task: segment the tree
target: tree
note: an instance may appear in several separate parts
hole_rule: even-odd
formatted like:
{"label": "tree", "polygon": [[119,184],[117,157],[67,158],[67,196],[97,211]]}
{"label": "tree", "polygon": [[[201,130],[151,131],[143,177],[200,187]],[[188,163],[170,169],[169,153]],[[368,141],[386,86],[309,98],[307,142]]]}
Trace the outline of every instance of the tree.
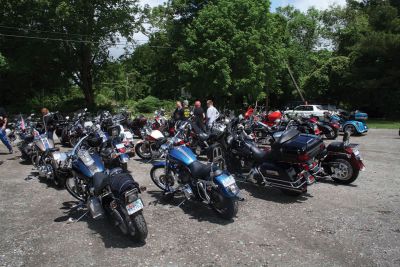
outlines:
{"label": "tree", "polygon": [[[62,80],[71,80],[82,89],[87,105],[94,105],[93,80],[99,67],[108,59],[108,47],[118,41],[120,36],[126,37],[128,41],[131,41],[132,34],[140,29],[142,20],[138,16],[140,11],[137,0],[94,0],[90,1],[82,0],[75,1],[70,0],[16,1],[7,0],[1,2],[0,9],[4,11],[0,17],[1,25],[6,25],[13,35],[23,35],[45,39],[24,39],[21,43],[21,49],[29,50],[30,58],[40,57],[40,65],[46,69],[46,60],[52,63],[58,71],[56,77]],[[14,39],[9,39],[5,37],[2,41],[5,47],[7,58],[12,59],[18,56],[13,48]],[[42,74],[38,72],[33,74],[38,76]]]}

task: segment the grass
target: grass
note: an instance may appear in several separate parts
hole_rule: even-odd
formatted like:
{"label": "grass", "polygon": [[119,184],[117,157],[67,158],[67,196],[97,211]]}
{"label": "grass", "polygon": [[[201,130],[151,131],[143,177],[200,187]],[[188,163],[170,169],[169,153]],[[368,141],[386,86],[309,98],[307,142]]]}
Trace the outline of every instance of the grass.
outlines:
{"label": "grass", "polygon": [[366,122],[368,127],[374,129],[399,129],[400,127],[400,121],[387,120],[383,119],[368,119]]}

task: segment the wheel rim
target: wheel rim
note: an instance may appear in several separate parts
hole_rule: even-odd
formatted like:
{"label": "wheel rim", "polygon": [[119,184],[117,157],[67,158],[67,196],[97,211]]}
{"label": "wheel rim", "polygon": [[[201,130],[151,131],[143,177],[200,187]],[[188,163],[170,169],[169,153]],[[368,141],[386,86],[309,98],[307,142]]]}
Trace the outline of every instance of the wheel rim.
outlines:
{"label": "wheel rim", "polygon": [[157,184],[158,186],[164,190],[166,190],[167,186],[166,186],[168,182],[169,187],[173,187],[175,183],[174,178],[172,175],[166,175],[165,173],[165,169],[163,168],[157,168],[159,169],[155,169],[153,173],[153,182]]}
{"label": "wheel rim", "polygon": [[348,180],[351,176],[351,171],[349,167],[347,165],[343,163],[339,163],[337,167],[333,168],[333,172],[332,176],[340,180]]}
{"label": "wheel rim", "polygon": [[148,146],[145,145],[147,144],[143,144],[139,146],[139,153],[144,157],[150,157],[151,155],[150,151],[148,147]]}
{"label": "wheel rim", "polygon": [[355,130],[354,126],[350,126],[352,125],[348,126],[347,126],[345,131],[348,131],[352,134],[354,134]]}

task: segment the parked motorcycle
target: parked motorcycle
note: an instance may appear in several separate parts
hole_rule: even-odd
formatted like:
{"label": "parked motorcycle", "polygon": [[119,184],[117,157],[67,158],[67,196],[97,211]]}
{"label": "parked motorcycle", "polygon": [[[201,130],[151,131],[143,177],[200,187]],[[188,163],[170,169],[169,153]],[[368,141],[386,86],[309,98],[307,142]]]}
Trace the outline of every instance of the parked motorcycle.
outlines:
{"label": "parked motorcycle", "polygon": [[224,219],[231,219],[236,216],[238,209],[238,200],[242,199],[240,195],[240,191],[236,184],[234,177],[227,172],[220,169],[214,164],[204,164],[197,160],[196,156],[186,145],[178,146],[173,145],[179,142],[178,137],[186,128],[188,123],[184,123],[180,128],[176,135],[161,147],[166,153],[166,160],[154,162],[150,174],[152,180],[166,195],[173,196],[178,193],[183,193],[186,199],[198,201],[206,203]]}
{"label": "parked motorcycle", "polygon": [[87,208],[93,218],[98,219],[105,215],[110,218],[113,222],[123,233],[132,237],[136,240],[144,242],[148,234],[147,226],[143,214],[143,208],[144,206],[139,194],[141,192],[138,184],[129,173],[124,172],[119,167],[111,170],[106,170],[100,156],[96,153],[90,152],[90,147],[96,147],[101,140],[95,134],[91,134],[80,139],[73,149],[68,158],[72,171],[72,176],[66,179],[65,186],[68,192],[74,197],[82,202]]}
{"label": "parked motorcycle", "polygon": [[160,149],[162,144],[166,142],[167,138],[163,135],[161,131],[157,130],[152,130],[151,126],[149,123],[144,127],[143,127],[141,131],[141,135],[143,139],[137,142],[135,146],[135,153],[142,159],[147,160],[159,158],[161,156],[161,152]]}
{"label": "parked motorcycle", "polygon": [[315,136],[302,134],[295,129],[289,129],[282,133],[273,143],[270,150],[260,149],[252,137],[246,133],[243,125],[239,124],[236,118],[228,128],[229,134],[223,143],[225,159],[229,171],[243,178],[245,182],[254,182],[262,186],[279,188],[282,192],[291,195],[299,195],[307,191],[307,187],[315,182],[315,179],[305,167],[311,162],[316,162],[326,148],[321,139]]}

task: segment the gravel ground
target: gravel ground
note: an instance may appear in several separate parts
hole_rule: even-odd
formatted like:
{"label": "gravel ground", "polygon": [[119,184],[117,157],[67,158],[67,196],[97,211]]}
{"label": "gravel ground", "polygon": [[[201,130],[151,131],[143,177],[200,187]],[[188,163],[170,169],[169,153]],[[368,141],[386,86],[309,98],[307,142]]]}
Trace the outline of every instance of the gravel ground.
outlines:
{"label": "gravel ground", "polygon": [[[66,223],[69,217],[77,218],[81,213],[68,213],[69,207],[74,204],[74,199],[64,190],[59,190],[36,179],[26,179],[32,172],[32,166],[21,164],[17,155],[0,154],[0,205],[0,266],[87,266],[91,265],[106,266],[201,266],[246,266],[400,266],[400,188],[398,182],[400,178],[400,140],[397,130],[372,130],[365,136],[352,138],[352,142],[361,144],[361,152],[367,168],[351,186],[337,185],[329,181],[321,182],[310,187],[307,195],[299,198],[288,197],[273,189],[265,189],[247,185],[240,185],[246,201],[240,202],[238,217],[228,222],[220,219],[204,205],[188,202],[179,207],[180,199],[168,204],[160,201],[160,191],[152,183],[149,176],[150,165],[135,159],[130,160],[129,168],[137,181],[148,190],[142,194],[145,204],[144,214],[149,228],[149,234],[146,244],[135,244],[104,220],[95,221],[87,217],[76,223]],[[1,152],[6,150],[1,146]]]}

